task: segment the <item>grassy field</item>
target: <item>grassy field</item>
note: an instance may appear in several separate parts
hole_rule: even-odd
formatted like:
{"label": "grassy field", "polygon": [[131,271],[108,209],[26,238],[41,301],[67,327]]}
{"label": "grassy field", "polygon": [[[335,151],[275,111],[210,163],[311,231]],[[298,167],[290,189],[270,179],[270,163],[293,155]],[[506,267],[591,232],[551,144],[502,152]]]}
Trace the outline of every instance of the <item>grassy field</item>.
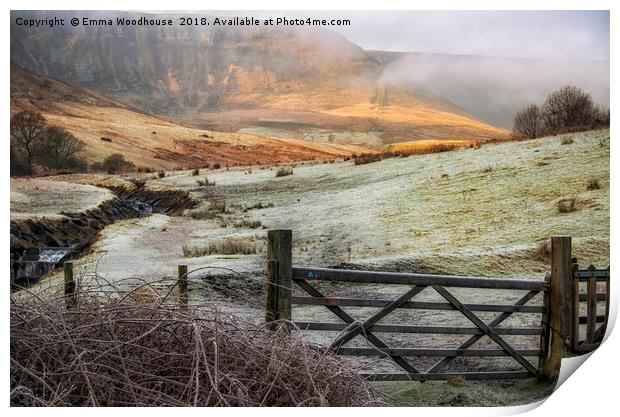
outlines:
{"label": "grassy field", "polygon": [[[295,263],[325,266],[351,263],[364,267],[398,271],[418,271],[495,276],[542,277],[548,269],[547,261],[536,256],[536,250],[541,240],[552,235],[571,235],[574,239],[574,251],[580,262],[606,266],[609,259],[609,130],[572,134],[573,142],[565,145],[562,136],[519,142],[509,142],[447,152],[390,159],[358,166],[351,161],[297,164],[292,175],[276,177],[279,166],[226,169],[202,171],[198,177],[189,172],[170,172],[161,180],[144,174],[149,187],[188,189],[201,204],[191,215],[154,220],[133,219],[110,226],[85,264],[95,262],[99,248],[105,248],[106,259],[97,264],[102,272],[108,264],[116,272],[125,259],[115,259],[115,248],[107,239],[124,241],[123,251],[133,249],[142,252],[158,247],[162,255],[149,260],[143,272],[147,274],[172,271],[175,264],[189,259],[183,257],[183,247],[202,247],[217,239],[239,237],[256,242],[257,254],[225,256],[214,254],[191,258],[190,264],[228,266],[263,275],[265,228],[293,228]],[[558,211],[557,202],[563,199],[575,199],[575,210],[567,213]],[[128,228],[146,237],[138,241],[123,239]],[[67,176],[58,180],[89,183],[88,176]],[[201,187],[195,180],[206,176],[215,186]],[[587,189],[589,180],[597,180],[599,189]],[[14,202],[13,211],[24,211]]]}
{"label": "grassy field", "polygon": [[[268,228],[284,227],[293,229],[295,258],[297,262],[327,265],[349,262],[406,270],[416,269],[463,274],[539,276],[546,270],[547,264],[533,255],[540,240],[553,235],[566,234],[574,237],[576,255],[584,262],[607,263],[609,255],[609,130],[572,134],[573,142],[565,145],[561,136],[521,142],[512,142],[441,153],[390,159],[355,167],[352,161],[329,164],[298,165],[291,176],[275,178],[277,168],[221,171],[208,174],[217,185],[208,190],[196,189],[194,178],[187,173],[176,174],[152,182],[156,184],[193,190],[198,199],[226,201],[230,211],[223,218],[255,220]],[[575,199],[575,210],[567,213],[558,211],[557,202],[563,199]],[[234,208],[258,204],[270,204],[274,207],[243,212]],[[597,180],[600,188],[588,189],[587,182]]]}
{"label": "grassy field", "polygon": [[[603,267],[609,264],[609,129],[526,141],[494,144],[439,153],[387,159],[362,165],[349,161],[295,164],[292,175],[276,177],[279,166],[225,169],[200,172],[197,177],[190,172],[169,172],[164,178],[142,175],[150,188],[178,188],[190,191],[201,205],[184,216],[171,217],[160,215],[118,222],[106,228],[90,254],[76,262],[76,273],[83,275],[93,271],[110,282],[133,277],[151,280],[174,275],[177,264],[189,264],[189,268],[212,267],[202,282],[207,289],[193,292],[191,297],[210,297],[226,311],[258,320],[262,319],[266,229],[292,227],[294,235],[293,257],[296,265],[328,266],[341,265],[371,269],[541,279],[549,269],[548,261],[536,255],[541,240],[552,235],[571,235],[579,262]],[[395,405],[495,405],[524,404],[548,395],[550,388],[529,382],[510,383],[436,382],[377,384]],[[428,325],[472,325],[457,312],[413,314],[402,311],[391,314],[388,322]],[[413,336],[385,335],[387,344],[402,347],[455,347],[465,336]],[[522,293],[510,291],[453,290],[462,302],[499,303],[514,302]],[[325,287],[330,295],[367,295],[384,298],[402,294],[400,286]],[[295,308],[294,320],[336,321],[331,313],[322,308]],[[516,314],[504,324],[528,327],[538,325],[539,315]],[[359,362],[361,366],[389,372],[393,366],[389,361],[370,359]],[[508,340],[522,348],[538,344],[535,337]],[[574,210],[565,213],[558,209],[558,201],[574,198]],[[439,296],[428,289],[415,297],[421,301],[437,301]],[[372,313],[370,308],[358,308],[351,314],[362,319]],[[498,365],[507,370],[515,370],[509,359],[497,358]],[[335,335],[316,333],[312,341],[325,342]],[[88,177],[74,176],[57,179],[88,182]],[[195,181],[206,177],[216,185],[202,186]],[[487,348],[493,343],[483,338],[477,348]],[[44,286],[61,280],[60,275],[44,281]],[[493,313],[480,313],[480,319],[491,320]],[[477,367],[477,362],[462,362],[455,365]],[[238,276],[216,268],[229,268],[242,274]],[[419,362],[423,369],[431,363]]]}

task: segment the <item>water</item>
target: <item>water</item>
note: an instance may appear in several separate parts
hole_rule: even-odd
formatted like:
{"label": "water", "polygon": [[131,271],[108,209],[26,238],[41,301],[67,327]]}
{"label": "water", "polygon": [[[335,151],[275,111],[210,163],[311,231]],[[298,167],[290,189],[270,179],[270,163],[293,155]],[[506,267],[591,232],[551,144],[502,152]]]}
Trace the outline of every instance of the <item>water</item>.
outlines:
{"label": "water", "polygon": [[140,216],[146,216],[151,215],[153,210],[151,206],[145,203],[135,200],[127,200],[127,201],[132,208],[139,213]]}
{"label": "water", "polygon": [[56,264],[58,263],[69,254],[70,254],[73,248],[69,247],[60,247],[56,248],[44,248],[40,249],[38,262]]}
{"label": "water", "polygon": [[33,282],[53,271],[58,265],[68,258],[75,248],[75,246],[70,246],[66,247],[56,247],[34,248],[27,249],[19,260],[14,263],[14,279],[17,281],[25,280],[29,282]]}

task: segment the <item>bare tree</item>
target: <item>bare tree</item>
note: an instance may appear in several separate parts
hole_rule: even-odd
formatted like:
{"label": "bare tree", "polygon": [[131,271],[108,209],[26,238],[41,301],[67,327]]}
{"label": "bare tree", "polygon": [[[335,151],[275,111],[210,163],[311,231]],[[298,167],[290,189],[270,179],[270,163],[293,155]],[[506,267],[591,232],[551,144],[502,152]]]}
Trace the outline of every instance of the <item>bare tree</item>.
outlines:
{"label": "bare tree", "polygon": [[594,109],[594,105],[590,94],[586,93],[581,89],[574,86],[569,85],[558,90],[550,94],[545,101],[542,107],[543,120],[547,129],[552,132],[590,125],[593,123]]}
{"label": "bare tree", "polygon": [[110,174],[133,170],[135,167],[135,165],[129,161],[125,160],[124,156],[121,154],[112,154],[105,159],[101,164],[101,168],[108,172]]}
{"label": "bare tree", "polygon": [[42,132],[36,152],[36,159],[44,166],[48,168],[69,168],[77,160],[76,155],[85,147],[85,143],[78,139],[66,129],[59,127],[48,127]]}
{"label": "bare tree", "polygon": [[538,138],[543,132],[543,123],[539,106],[532,104],[519,111],[515,117],[513,130],[520,135],[522,135],[528,138]]}
{"label": "bare tree", "polygon": [[28,167],[32,171],[36,149],[41,135],[45,129],[46,120],[40,113],[36,113],[25,110],[15,114],[11,117],[10,124],[10,130],[11,144],[17,152],[23,153]]}

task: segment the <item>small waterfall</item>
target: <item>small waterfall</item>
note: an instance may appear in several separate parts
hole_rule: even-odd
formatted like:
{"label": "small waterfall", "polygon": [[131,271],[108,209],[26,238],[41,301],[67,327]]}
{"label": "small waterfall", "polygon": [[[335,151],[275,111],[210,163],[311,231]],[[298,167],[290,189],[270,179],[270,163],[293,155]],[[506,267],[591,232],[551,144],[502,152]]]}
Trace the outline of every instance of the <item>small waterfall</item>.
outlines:
{"label": "small waterfall", "polygon": [[34,248],[26,249],[21,257],[14,264],[14,280],[16,283],[25,282],[35,282],[42,277],[53,271],[58,266],[69,257],[71,253],[75,250],[75,246],[68,246],[66,247],[56,247]]}
{"label": "small waterfall", "polygon": [[139,216],[147,216],[152,214],[153,210],[152,206],[141,201],[128,199],[129,200],[125,200],[126,203],[137,212],[138,212]]}

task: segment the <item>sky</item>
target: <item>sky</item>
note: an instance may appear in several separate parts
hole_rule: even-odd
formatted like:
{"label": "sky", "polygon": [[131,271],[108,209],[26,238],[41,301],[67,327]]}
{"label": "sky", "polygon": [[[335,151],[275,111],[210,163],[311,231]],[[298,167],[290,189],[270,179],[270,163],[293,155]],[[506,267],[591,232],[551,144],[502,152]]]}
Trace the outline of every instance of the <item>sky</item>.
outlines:
{"label": "sky", "polygon": [[610,38],[609,11],[398,11],[302,12],[255,11],[243,12],[222,11],[207,13],[220,15],[287,16],[322,16],[329,18],[347,17],[352,21],[351,26],[334,28],[362,48],[395,51],[420,52],[533,58],[603,60],[609,60]]}

